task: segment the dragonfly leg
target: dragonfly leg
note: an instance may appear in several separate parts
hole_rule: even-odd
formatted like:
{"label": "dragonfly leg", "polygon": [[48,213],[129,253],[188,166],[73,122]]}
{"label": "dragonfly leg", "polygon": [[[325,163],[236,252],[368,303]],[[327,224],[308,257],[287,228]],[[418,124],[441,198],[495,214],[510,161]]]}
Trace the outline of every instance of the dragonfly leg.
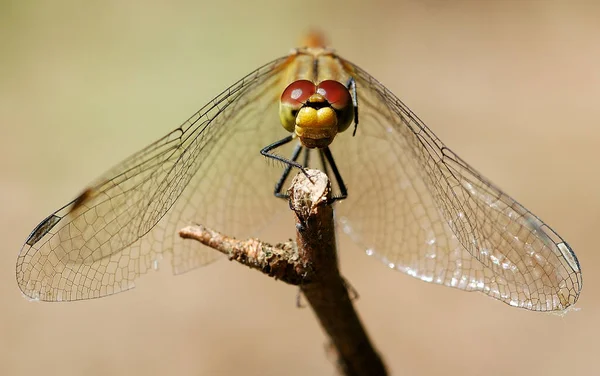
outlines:
{"label": "dragonfly leg", "polygon": [[[274,191],[274,195],[279,198],[288,199],[289,195],[283,192],[283,185],[288,177],[290,173],[293,166],[292,164],[287,164],[286,167],[281,176],[276,184]],[[295,148],[292,154],[291,159],[292,162],[296,162],[303,147],[299,142]],[[308,157],[308,148],[305,157],[305,163]],[[307,166],[306,162],[304,167],[308,167]]]}
{"label": "dragonfly leg", "polygon": [[292,141],[295,137],[294,135],[290,135],[263,148],[260,152],[263,156],[282,162],[287,165],[298,168],[305,173],[305,168],[294,160],[290,160],[286,158],[282,157],[278,155],[269,153],[269,152],[286,144]]}
{"label": "dragonfly leg", "polygon": [[303,164],[304,168],[308,168],[309,167],[310,155],[310,150],[312,150],[308,148],[304,148],[305,152]]}
{"label": "dragonfly leg", "polygon": [[340,190],[340,195],[332,197],[332,202],[335,202],[337,200],[341,200],[347,198],[348,195],[347,188],[336,165],[332,154],[328,146],[325,148],[320,150],[325,157],[330,166],[333,173],[336,179],[336,181]]}
{"label": "dragonfly leg", "polygon": [[351,92],[352,100],[354,111],[354,127],[353,136],[355,136],[357,129],[359,121],[358,114],[358,101],[356,85],[355,81],[353,77],[350,77],[350,78],[347,83],[347,87]]}
{"label": "dragonfly leg", "polygon": [[327,164],[328,164],[323,150],[321,150],[323,149],[319,150],[319,154],[322,168],[322,171],[328,176],[330,176],[329,171]]}

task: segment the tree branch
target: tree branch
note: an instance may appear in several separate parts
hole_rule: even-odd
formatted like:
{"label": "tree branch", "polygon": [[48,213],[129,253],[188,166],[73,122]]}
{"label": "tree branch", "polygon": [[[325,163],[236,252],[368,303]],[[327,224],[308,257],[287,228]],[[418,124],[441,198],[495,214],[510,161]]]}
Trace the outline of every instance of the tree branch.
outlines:
{"label": "tree branch", "polygon": [[303,281],[312,280],[313,276],[310,265],[305,264],[299,260],[297,246],[291,241],[274,245],[255,239],[249,239],[244,241],[229,237],[202,225],[192,225],[179,230],[179,234],[182,238],[193,239],[224,254],[232,261],[236,261],[253,269],[259,270],[264,274],[292,285],[300,285]]}
{"label": "tree branch", "polygon": [[318,170],[307,170],[307,175],[300,173],[296,176],[288,192],[290,196],[290,207],[294,211],[296,220],[297,246],[291,242],[284,243],[273,246],[255,239],[240,241],[201,226],[190,226],[180,231],[180,236],[197,240],[225,254],[230,258],[270,276],[290,284],[298,285],[317,316],[322,326],[329,336],[338,356],[338,366],[341,373],[348,376],[366,375],[370,376],[387,375],[384,364],[372,345],[352,304],[345,281],[339,273],[336,244],[330,183],[326,175]]}

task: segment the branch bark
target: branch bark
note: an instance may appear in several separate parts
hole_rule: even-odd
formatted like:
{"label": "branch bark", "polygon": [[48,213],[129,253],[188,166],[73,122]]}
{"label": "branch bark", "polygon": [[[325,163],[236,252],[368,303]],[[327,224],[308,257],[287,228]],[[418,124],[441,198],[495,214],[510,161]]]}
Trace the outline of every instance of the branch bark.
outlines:
{"label": "branch bark", "polygon": [[202,226],[190,226],[180,231],[180,236],[196,240],[225,254],[230,258],[270,276],[290,284],[298,285],[313,309],[323,328],[329,336],[337,354],[338,369],[344,376],[372,376],[387,375],[384,364],[371,343],[354,308],[345,282],[339,271],[336,244],[330,182],[325,174],[317,170],[307,170],[307,176],[301,172],[296,176],[288,192],[290,196],[290,208],[295,212],[297,241],[278,244],[274,246],[256,239],[242,241],[234,239]]}

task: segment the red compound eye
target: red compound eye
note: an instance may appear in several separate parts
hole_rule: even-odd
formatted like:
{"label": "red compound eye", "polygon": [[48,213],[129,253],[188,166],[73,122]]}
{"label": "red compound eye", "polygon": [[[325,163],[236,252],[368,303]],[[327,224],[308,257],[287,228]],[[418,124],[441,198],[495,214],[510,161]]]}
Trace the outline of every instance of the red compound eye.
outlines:
{"label": "red compound eye", "polygon": [[317,89],[317,93],[323,96],[331,105],[334,109],[338,110],[342,110],[346,108],[352,104],[352,99],[350,94],[348,90],[344,85],[339,82],[332,80],[325,80],[318,84]]}
{"label": "red compound eye", "polygon": [[313,82],[306,80],[299,80],[290,84],[283,92],[281,96],[281,103],[284,105],[288,105],[294,108],[300,108],[316,91],[316,87]]}

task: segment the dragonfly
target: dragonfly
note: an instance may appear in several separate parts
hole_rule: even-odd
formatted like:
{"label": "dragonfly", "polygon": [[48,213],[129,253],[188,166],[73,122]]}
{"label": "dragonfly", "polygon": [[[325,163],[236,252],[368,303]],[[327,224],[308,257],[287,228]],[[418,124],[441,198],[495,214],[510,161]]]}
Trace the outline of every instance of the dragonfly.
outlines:
{"label": "dragonfly", "polygon": [[389,267],[424,281],[468,291],[478,291],[507,304],[534,311],[564,310],[577,302],[582,286],[581,268],[573,249],[549,226],[474,169],[446,146],[410,109],[378,80],[328,47],[318,38],[312,38],[303,46],[256,69],[223,91],[172,132],[121,162],[87,187],[79,196],[44,219],[27,238],[16,260],[16,278],[20,289],[29,299],[47,301],[70,301],[103,297],[131,289],[139,277],[155,267],[165,254],[170,254],[175,275],[214,262],[220,254],[196,242],[179,238],[178,230],[192,223],[201,223],[238,238],[254,235],[283,215],[290,215],[283,188],[289,183],[291,170],[322,169],[337,186],[334,197],[337,226],[368,254],[377,258]]}

